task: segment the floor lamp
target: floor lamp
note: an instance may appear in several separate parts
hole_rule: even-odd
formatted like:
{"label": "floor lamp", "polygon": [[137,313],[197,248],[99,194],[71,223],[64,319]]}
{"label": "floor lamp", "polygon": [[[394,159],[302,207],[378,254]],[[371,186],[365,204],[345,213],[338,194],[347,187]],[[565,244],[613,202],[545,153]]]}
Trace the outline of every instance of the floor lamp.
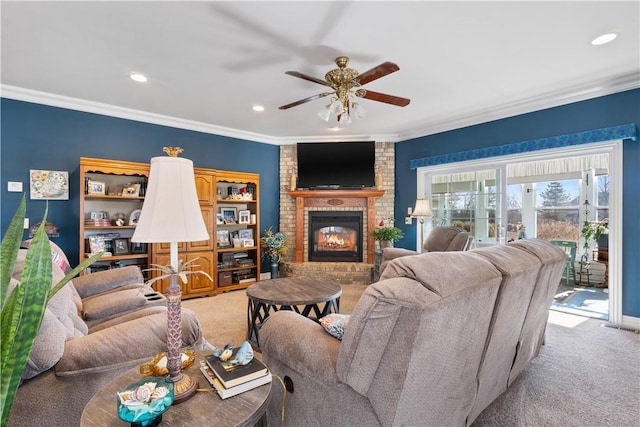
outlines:
{"label": "floor lamp", "polygon": [[147,191],[137,226],[131,240],[132,242],[153,243],[170,243],[170,285],[167,292],[167,349],[167,366],[170,378],[174,381],[174,404],[186,401],[197,392],[197,381],[181,372],[182,366],[181,348],[182,344],[181,305],[182,288],[178,283],[179,264],[178,259],[178,242],[200,241],[210,239],[202,216],[197,195],[192,160],[177,157],[183,150],[178,147],[163,147],[169,157],[152,157]]}
{"label": "floor lamp", "polygon": [[430,204],[428,199],[416,199],[415,205],[413,210],[411,214],[412,217],[417,217],[419,221],[420,225],[420,238],[418,248],[417,248],[421,254],[424,244],[424,239],[423,235],[424,231],[424,218],[432,215],[430,208]]}

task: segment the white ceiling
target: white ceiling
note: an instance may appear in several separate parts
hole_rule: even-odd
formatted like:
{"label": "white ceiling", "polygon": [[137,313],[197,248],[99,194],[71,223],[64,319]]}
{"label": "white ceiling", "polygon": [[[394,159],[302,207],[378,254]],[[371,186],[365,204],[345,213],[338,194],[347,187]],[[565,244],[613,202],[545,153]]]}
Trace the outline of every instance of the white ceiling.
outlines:
{"label": "white ceiling", "polygon": [[[2,44],[2,96],[272,143],[357,139],[402,140],[557,105],[640,87],[639,1],[439,2],[337,2],[315,1],[281,2],[158,2],[15,2],[1,1]],[[339,54],[351,57],[350,67],[363,72],[387,60],[398,64],[401,70],[369,83],[364,88],[412,99],[405,108],[362,99],[368,116],[337,132],[316,116],[328,97],[282,111],[279,106],[326,91],[324,86],[283,74],[290,69],[323,79]],[[594,37],[613,30],[620,35],[611,43],[599,47],[589,44]],[[145,74],[149,80],[142,85],[127,78],[133,71]],[[254,103],[266,107],[263,113],[251,111]]]}

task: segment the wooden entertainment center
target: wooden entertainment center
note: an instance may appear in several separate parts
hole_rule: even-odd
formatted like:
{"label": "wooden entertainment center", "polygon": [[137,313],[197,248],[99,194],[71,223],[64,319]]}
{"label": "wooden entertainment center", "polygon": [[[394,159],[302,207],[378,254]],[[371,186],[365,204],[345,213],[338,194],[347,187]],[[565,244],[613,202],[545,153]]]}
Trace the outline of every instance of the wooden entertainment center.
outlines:
{"label": "wooden entertainment center", "polygon": [[[197,258],[195,270],[206,271],[213,279],[213,283],[203,275],[189,275],[187,284],[183,286],[182,298],[214,295],[226,291],[245,288],[260,279],[259,174],[199,168],[194,168],[196,187],[202,213],[210,238],[204,241],[179,243],[179,257],[183,262]],[[93,250],[99,249],[100,245],[112,255],[103,257],[89,268],[90,272],[136,264],[143,270],[149,268],[150,264],[169,265],[169,244],[137,245],[130,243],[143,202],[150,169],[150,164],[81,157],[80,162],[80,176],[79,253],[81,262]],[[154,289],[165,293],[168,287],[168,279],[154,283]]]}

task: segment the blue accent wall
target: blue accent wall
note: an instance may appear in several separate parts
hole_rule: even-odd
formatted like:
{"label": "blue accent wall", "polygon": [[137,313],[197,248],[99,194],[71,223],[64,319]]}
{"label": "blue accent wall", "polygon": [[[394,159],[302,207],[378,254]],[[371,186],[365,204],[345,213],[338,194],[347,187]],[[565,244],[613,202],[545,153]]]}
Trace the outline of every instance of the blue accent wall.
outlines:
{"label": "blue accent wall", "polygon": [[62,247],[72,264],[78,264],[79,221],[79,157],[90,157],[148,163],[152,157],[165,155],[161,149],[165,146],[180,146],[185,150],[182,156],[192,160],[196,167],[256,173],[260,174],[260,221],[262,230],[273,224],[277,229],[279,222],[279,150],[278,146],[106,116],[2,98],[1,102],[0,165],[1,190],[0,207],[2,234],[6,230],[19,202],[22,193],[8,193],[7,181],[18,181],[23,183],[23,190],[27,195],[27,216],[32,224],[41,221],[45,208],[45,201],[29,200],[29,169],[68,171],[70,182],[70,201],[48,201],[49,209],[48,220],[59,226],[61,236],[52,240]]}
{"label": "blue accent wall", "polygon": [[[534,112],[396,143],[395,218],[406,217],[406,208],[415,203],[417,172],[410,167],[411,160],[510,144],[633,123],[640,126],[640,90],[636,89],[611,95]],[[624,140],[623,145],[623,219],[624,223],[622,283],[623,314],[640,318],[640,263],[636,258],[640,253],[640,145],[638,141]],[[397,243],[398,247],[415,249],[415,228],[397,221],[396,225],[404,230],[406,236]]]}

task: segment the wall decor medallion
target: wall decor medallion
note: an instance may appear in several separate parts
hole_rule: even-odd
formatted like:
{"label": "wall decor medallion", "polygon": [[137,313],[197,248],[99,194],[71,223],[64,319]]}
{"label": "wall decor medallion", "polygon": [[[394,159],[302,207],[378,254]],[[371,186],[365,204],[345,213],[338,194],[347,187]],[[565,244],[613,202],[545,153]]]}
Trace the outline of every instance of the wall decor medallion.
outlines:
{"label": "wall decor medallion", "polygon": [[327,204],[334,206],[336,206],[344,204],[344,201],[340,199],[329,199],[327,202]]}
{"label": "wall decor medallion", "polygon": [[68,172],[64,171],[36,170],[30,170],[30,198],[38,200],[69,200],[69,183]]}

